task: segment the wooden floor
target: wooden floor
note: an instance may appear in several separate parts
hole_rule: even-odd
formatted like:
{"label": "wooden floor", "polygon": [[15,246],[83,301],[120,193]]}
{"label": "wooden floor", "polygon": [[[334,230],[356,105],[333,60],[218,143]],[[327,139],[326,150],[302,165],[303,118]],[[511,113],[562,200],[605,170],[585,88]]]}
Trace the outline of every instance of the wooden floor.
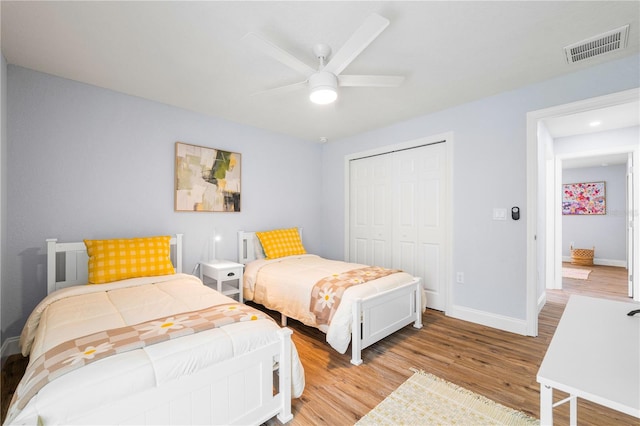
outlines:
{"label": "wooden floor", "polygon": [[[588,280],[564,279],[563,290],[548,291],[546,304],[539,317],[539,337],[526,337],[450,318],[437,311],[428,310],[424,316],[424,327],[418,331],[410,326],[363,351],[364,365],[354,366],[349,363],[350,354],[340,355],[327,345],[321,332],[291,320],[288,326],[294,330],[293,339],[305,368],[306,387],[302,397],[292,401],[293,419],[290,425],[352,425],[412,375],[410,368],[422,369],[508,406],[522,411],[539,418],[539,386],[536,380],[537,371],[568,299],[572,293],[623,300],[627,300],[626,270],[622,268],[595,266]],[[578,406],[579,425],[640,425],[640,420],[580,399]],[[19,356],[11,357],[2,371],[2,416],[3,420],[8,401],[27,363]],[[568,425],[568,403],[553,410],[557,425]],[[565,395],[555,392],[557,400]]]}

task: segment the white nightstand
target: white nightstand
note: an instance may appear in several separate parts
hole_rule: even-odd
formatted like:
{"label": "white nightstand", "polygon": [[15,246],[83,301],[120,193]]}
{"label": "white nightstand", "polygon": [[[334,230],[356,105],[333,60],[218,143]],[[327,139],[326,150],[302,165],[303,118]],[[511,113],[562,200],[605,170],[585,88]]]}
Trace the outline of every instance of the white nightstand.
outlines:
{"label": "white nightstand", "polygon": [[205,284],[230,297],[237,295],[237,300],[243,304],[243,271],[244,265],[226,260],[211,260],[209,261],[199,261],[200,278]]}

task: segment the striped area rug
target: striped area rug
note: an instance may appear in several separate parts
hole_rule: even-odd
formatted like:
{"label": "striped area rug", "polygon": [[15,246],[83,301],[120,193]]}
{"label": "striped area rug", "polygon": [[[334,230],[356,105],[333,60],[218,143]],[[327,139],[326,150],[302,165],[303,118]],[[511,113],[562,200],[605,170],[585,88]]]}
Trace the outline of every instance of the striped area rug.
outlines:
{"label": "striped area rug", "polygon": [[408,379],[397,389],[370,412],[360,419],[356,425],[473,425],[539,425],[539,420],[529,416],[522,412],[509,408],[487,398],[428,373],[412,369],[414,375]]}

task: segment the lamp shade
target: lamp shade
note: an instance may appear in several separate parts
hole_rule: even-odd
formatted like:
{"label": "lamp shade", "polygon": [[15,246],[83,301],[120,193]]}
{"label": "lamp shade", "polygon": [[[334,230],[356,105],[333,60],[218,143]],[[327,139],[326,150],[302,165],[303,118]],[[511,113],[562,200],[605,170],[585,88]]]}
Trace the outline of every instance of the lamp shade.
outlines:
{"label": "lamp shade", "polygon": [[333,102],[337,99],[337,79],[335,75],[328,72],[320,71],[310,76],[309,80],[310,92],[310,99],[313,103],[320,104],[329,104]]}

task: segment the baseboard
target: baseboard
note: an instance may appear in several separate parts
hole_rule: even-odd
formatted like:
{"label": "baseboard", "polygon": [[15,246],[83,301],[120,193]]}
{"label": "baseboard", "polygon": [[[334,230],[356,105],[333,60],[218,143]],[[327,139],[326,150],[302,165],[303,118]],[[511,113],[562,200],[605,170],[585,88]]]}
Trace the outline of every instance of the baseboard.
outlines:
{"label": "baseboard", "polygon": [[447,312],[448,316],[486,326],[522,335],[527,335],[527,325],[526,320],[489,313],[471,308],[454,305]]}
{"label": "baseboard", "polygon": [[19,341],[19,337],[12,337],[6,339],[3,343],[1,349],[1,366],[4,367],[4,364],[7,358],[12,355],[19,354],[20,352]]}
{"label": "baseboard", "polygon": [[546,291],[541,294],[541,295],[538,299],[537,306],[538,314],[539,314],[541,310],[542,310],[546,303]]}
{"label": "baseboard", "polygon": [[[598,258],[594,258],[593,262],[595,266],[596,265],[607,266],[621,267],[626,268],[627,264],[626,260],[618,260]],[[561,261],[570,263],[572,259],[571,260],[571,256],[563,256]]]}

